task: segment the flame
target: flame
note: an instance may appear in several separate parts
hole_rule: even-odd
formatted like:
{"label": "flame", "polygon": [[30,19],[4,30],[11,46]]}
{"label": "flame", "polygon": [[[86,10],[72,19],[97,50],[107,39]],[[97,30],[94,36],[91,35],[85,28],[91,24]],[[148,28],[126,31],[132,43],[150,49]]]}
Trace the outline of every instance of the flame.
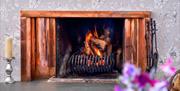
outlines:
{"label": "flame", "polygon": [[94,30],[93,34],[95,38],[98,38],[98,35],[96,30]]}
{"label": "flame", "polygon": [[90,48],[89,41],[90,43],[90,40],[93,36],[91,32],[88,32],[86,35],[85,41],[85,45],[84,52],[89,55],[92,54],[93,54],[93,53]]}
{"label": "flame", "polygon": [[97,55],[101,57],[102,56],[102,52],[95,46],[92,47],[91,44],[92,41],[90,41],[94,38],[98,38],[98,35],[96,30],[94,31],[90,31],[86,34],[85,39],[85,45],[84,52],[88,55]]}
{"label": "flame", "polygon": [[86,35],[85,42],[89,43],[90,40],[93,36],[94,35],[90,32],[89,31]]}
{"label": "flame", "polygon": [[101,51],[97,48],[96,47],[92,48],[94,49],[95,54],[101,57],[102,55]]}

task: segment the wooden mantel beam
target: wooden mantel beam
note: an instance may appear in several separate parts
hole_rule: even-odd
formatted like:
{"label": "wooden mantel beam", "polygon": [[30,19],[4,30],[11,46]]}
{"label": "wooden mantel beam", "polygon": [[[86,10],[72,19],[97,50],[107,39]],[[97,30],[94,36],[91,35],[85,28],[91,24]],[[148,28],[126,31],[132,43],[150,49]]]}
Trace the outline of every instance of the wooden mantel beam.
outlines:
{"label": "wooden mantel beam", "polygon": [[20,11],[21,18],[22,17],[63,17],[67,18],[65,17],[74,18],[72,17],[79,18],[77,17],[84,18],[82,17],[87,18],[109,18],[107,17],[112,18],[144,18],[149,17],[151,16],[151,12],[149,11],[40,11],[36,10],[38,11],[34,10],[36,11],[32,10],[24,10]]}

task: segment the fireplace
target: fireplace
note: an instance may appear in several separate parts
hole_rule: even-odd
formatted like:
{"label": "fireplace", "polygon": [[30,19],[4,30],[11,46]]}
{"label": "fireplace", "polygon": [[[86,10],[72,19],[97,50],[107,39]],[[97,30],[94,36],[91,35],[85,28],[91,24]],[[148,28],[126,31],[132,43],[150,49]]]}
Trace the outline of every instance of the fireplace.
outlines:
{"label": "fireplace", "polygon": [[68,79],[73,78],[93,78],[97,79],[100,78],[107,79],[116,78],[120,73],[121,75],[122,65],[126,62],[132,63],[139,67],[144,71],[148,70],[149,64],[148,60],[151,48],[151,44],[150,42],[151,36],[148,30],[147,24],[150,19],[150,11],[126,12],[113,11],[115,12],[107,11],[21,11],[21,77],[22,81],[27,81],[53,77],[62,79],[64,78]]}
{"label": "fireplace", "polygon": [[123,48],[123,37],[124,31],[123,33],[124,25],[124,19],[122,18],[56,18],[56,24],[57,28],[56,35],[57,51],[56,53],[57,57],[56,64],[57,62],[56,69],[57,77],[66,77],[74,75],[75,76],[79,75],[78,76],[82,75],[87,76],[96,76],[99,74],[103,74],[103,73],[107,74],[113,73],[111,72],[116,71],[120,72],[123,58],[122,50]]}

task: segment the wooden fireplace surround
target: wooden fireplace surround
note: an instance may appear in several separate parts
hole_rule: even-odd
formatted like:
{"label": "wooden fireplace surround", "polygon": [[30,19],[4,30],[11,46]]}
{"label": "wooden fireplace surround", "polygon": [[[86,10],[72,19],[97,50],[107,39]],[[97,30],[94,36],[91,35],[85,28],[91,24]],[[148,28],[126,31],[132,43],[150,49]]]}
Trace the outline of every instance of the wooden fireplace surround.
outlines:
{"label": "wooden fireplace surround", "polygon": [[140,67],[144,70],[146,70],[147,62],[147,51],[149,51],[146,46],[151,46],[146,42],[145,37],[147,29],[146,26],[146,22],[148,22],[151,16],[151,12],[149,11],[37,11],[23,10],[20,12],[21,32],[21,81],[29,81],[37,79],[48,78],[49,78],[54,75],[55,75],[56,59],[56,22],[55,18],[59,17],[64,18],[77,18],[75,17],[82,18],[125,18],[124,46],[123,51],[124,51],[123,56],[123,60],[125,60],[136,65],[136,66]]}

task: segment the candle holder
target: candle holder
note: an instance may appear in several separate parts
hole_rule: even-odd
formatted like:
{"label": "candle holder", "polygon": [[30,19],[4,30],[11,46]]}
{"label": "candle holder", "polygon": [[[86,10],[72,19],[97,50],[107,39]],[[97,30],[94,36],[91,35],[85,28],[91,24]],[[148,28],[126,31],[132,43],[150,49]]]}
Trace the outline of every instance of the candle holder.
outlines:
{"label": "candle holder", "polygon": [[13,71],[13,69],[11,63],[12,60],[16,58],[14,57],[10,58],[4,58],[7,62],[6,69],[5,70],[7,75],[5,79],[5,83],[10,84],[14,83],[15,82],[12,76],[11,75]]}

